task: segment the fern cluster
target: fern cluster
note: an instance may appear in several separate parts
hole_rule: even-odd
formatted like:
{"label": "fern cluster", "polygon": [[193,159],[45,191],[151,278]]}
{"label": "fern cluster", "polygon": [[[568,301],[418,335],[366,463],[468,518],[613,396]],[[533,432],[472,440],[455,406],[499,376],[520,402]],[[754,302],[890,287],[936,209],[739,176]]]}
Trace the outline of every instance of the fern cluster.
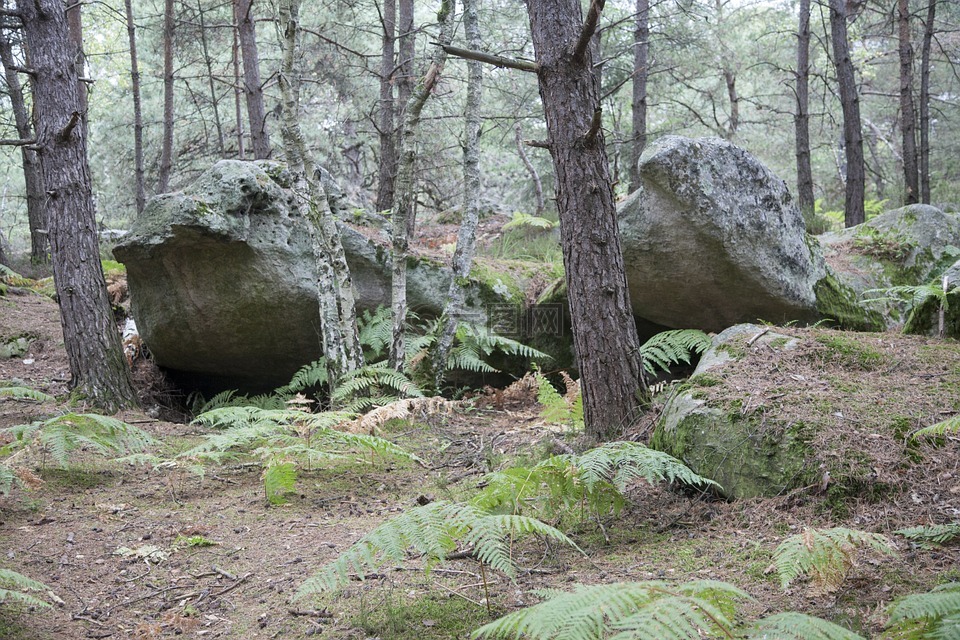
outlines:
{"label": "fern cluster", "polygon": [[537,401],[542,407],[540,415],[547,423],[567,425],[572,431],[582,431],[584,427],[583,398],[578,386],[568,375],[563,379],[567,383],[568,391],[567,395],[562,395],[557,391],[546,377],[540,373],[535,373],[534,377],[537,383]]}
{"label": "fern cluster", "polygon": [[655,375],[658,369],[665,371],[669,371],[670,366],[682,363],[689,364],[693,353],[701,354],[711,346],[711,339],[703,331],[690,329],[662,331],[648,339],[640,348],[639,352],[644,370],[651,375]]}
{"label": "fern cluster", "polygon": [[927,593],[910,595],[900,599],[889,609],[890,619],[888,623],[888,629],[883,638],[898,638],[902,640],[955,640],[960,637],[960,582],[951,582],[937,587]]}
{"label": "fern cluster", "polygon": [[389,403],[405,397],[422,397],[423,393],[415,383],[405,374],[390,368],[387,361],[382,361],[343,374],[336,389],[332,393],[330,399],[332,405],[346,411],[360,413]]}
{"label": "fern cluster", "polygon": [[502,572],[512,578],[516,573],[516,567],[511,551],[511,542],[515,536],[534,534],[577,548],[575,544],[562,532],[536,519],[523,516],[495,514],[471,504],[439,501],[407,510],[376,528],[305,582],[296,593],[298,598],[336,590],[349,581],[353,573],[360,579],[388,563],[404,563],[410,550],[425,558],[428,566],[444,561],[455,550],[462,549],[484,564]]}
{"label": "fern cluster", "polygon": [[487,476],[485,488],[474,498],[473,503],[487,509],[519,513],[529,509],[551,515],[580,506],[598,514],[618,511],[625,503],[625,493],[634,482],[641,479],[650,483],[679,481],[688,485],[717,486],[714,482],[695,473],[678,460],[667,454],[634,442],[611,442],[579,454],[564,454],[551,457],[530,468],[516,466]]}
{"label": "fern cluster", "polygon": [[0,605],[19,604],[39,608],[49,608],[50,604],[28,592],[35,591],[45,592],[50,589],[47,585],[11,570],[0,568]]}
{"label": "fern cluster", "polygon": [[0,398],[9,398],[19,400],[33,400],[39,402],[44,402],[55,401],[54,397],[27,387],[17,386],[8,386],[4,387],[0,387]]}
{"label": "fern cluster", "polygon": [[915,542],[923,548],[930,548],[944,544],[960,537],[960,522],[950,522],[952,523],[937,525],[929,525],[905,528],[894,532]]}
{"label": "fern cluster", "polygon": [[886,555],[895,555],[895,549],[890,540],[881,534],[838,527],[829,529],[807,529],[802,533],[789,537],[778,546],[774,553],[774,565],[780,578],[781,586],[785,589],[796,579],[803,575],[809,575],[816,584],[828,590],[834,590],[839,587],[853,566],[858,548],[868,548]]}

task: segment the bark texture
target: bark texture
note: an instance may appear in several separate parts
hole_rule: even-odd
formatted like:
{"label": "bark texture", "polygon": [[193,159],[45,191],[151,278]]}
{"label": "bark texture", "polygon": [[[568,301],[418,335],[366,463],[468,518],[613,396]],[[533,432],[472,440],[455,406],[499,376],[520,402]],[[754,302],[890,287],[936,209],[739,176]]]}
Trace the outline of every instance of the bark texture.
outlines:
{"label": "bark texture", "polygon": [[795,151],[797,166],[798,202],[801,211],[805,217],[813,213],[815,208],[814,184],[811,162],[809,120],[809,85],[810,65],[809,60],[811,32],[810,27],[810,0],[799,0],[799,16],[797,36],[797,61],[795,94],[796,102],[796,111],[794,119],[795,129]]}
{"label": "bark texture", "polygon": [[244,137],[244,125],[242,113],[242,108],[244,88],[242,80],[239,35],[239,3],[235,1],[233,5],[233,37],[231,50],[234,79],[234,108],[235,130],[234,134],[236,138],[238,159],[245,160],[246,156]]}
{"label": "bark texture", "polygon": [[219,108],[219,98],[216,91],[212,58],[210,54],[207,38],[203,2],[198,0],[197,5],[198,26],[204,62],[207,69],[207,78],[211,104],[217,136],[217,150],[221,158],[225,156],[225,138]]}
{"label": "bark texture", "polygon": [[269,136],[266,124],[266,114],[259,68],[259,60],[254,21],[252,14],[252,0],[236,0],[236,7],[238,22],[238,31],[244,71],[244,91],[246,100],[252,150],[256,159],[266,159],[270,157],[271,151]]}
{"label": "bark texture", "polygon": [[60,306],[64,341],[69,360],[74,391],[97,407],[111,412],[123,407],[136,406],[136,398],[111,310],[101,267],[86,146],[86,138],[79,109],[81,104],[73,48],[70,43],[63,3],[58,0],[20,0],[18,4],[34,71],[34,104],[38,124],[37,137],[46,192],[55,283]]}
{"label": "bark texture", "polygon": [[125,0],[125,9],[130,53],[131,87],[134,117],[134,144],[136,209],[138,215],[142,213],[145,203],[144,163],[143,152],[143,126],[139,64],[136,43],[136,32],[131,0]]}
{"label": "bark texture", "polygon": [[832,48],[837,75],[838,87],[843,116],[844,148],[846,161],[845,184],[845,226],[850,227],[864,222],[865,176],[863,141],[858,89],[856,83],[854,66],[850,57],[847,30],[846,0],[830,0],[830,17]]}
{"label": "bark texture", "polygon": [[394,89],[394,74],[396,66],[396,0],[384,0],[382,7],[382,21],[383,33],[381,53],[380,76],[379,118],[378,124],[380,149],[378,187],[375,207],[379,211],[386,211],[392,207],[396,161],[396,137],[394,112],[395,106],[393,95]]}
{"label": "bark texture", "polygon": [[898,0],[898,48],[900,68],[899,86],[900,98],[900,123],[901,127],[904,183],[904,204],[913,204],[919,202],[920,193],[916,133],[916,120],[913,96],[913,48],[911,38],[909,0]]}
{"label": "bark texture", "polygon": [[[600,119],[598,81],[591,71],[594,63],[589,48],[576,46],[586,33],[579,0],[527,0],[527,5],[537,62],[540,66],[539,85],[549,136],[549,144],[555,170],[563,252],[575,349],[581,376],[587,436],[600,440],[616,438],[633,416],[637,405],[636,392],[641,383],[638,339],[629,301],[611,180]],[[590,12],[602,10],[603,0],[592,0]]]}
{"label": "bark texture", "polygon": [[634,42],[634,55],[632,97],[632,139],[630,150],[629,192],[633,192],[640,188],[641,183],[639,161],[647,142],[647,89],[649,69],[649,0],[636,0],[636,22]]}
{"label": "bark texture", "polygon": [[164,193],[168,191],[173,159],[174,115],[174,80],[173,57],[173,42],[175,26],[174,0],[165,0],[163,38],[163,57],[164,61],[163,82],[164,103],[163,108],[163,127],[161,151],[158,176],[158,193]]}
{"label": "bark texture", "polygon": [[920,142],[919,155],[919,171],[920,193],[921,202],[929,205],[931,196],[930,189],[930,145],[929,141],[930,125],[930,71],[931,47],[934,34],[937,0],[929,0],[926,17],[921,52],[919,112],[919,138]]}

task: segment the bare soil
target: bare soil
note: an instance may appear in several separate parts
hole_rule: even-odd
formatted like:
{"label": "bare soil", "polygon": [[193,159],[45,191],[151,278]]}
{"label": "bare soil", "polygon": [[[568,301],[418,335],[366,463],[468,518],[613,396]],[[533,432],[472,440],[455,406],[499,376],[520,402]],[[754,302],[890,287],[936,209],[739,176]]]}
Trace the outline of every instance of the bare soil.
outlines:
{"label": "bare soil", "polygon": [[[416,557],[321,600],[291,600],[302,581],[384,520],[427,499],[468,497],[488,471],[513,463],[536,461],[555,449],[578,445],[543,424],[530,392],[494,393],[452,413],[391,425],[384,434],[426,459],[427,468],[384,461],[364,465],[339,463],[304,474],[289,504],[272,507],[264,498],[260,468],[244,463],[211,468],[204,479],[89,459],[63,471],[34,460],[42,485],[0,499],[0,565],[47,583],[56,606],[43,612],[0,607],[0,637],[21,640],[100,638],[275,638],[402,639],[465,638],[476,628],[494,616],[537,601],[529,590],[581,582],[707,578],[730,581],[758,599],[747,608],[751,616],[793,609],[823,616],[868,636],[884,624],[883,607],[898,596],[927,589],[940,581],[960,579],[960,549],[955,545],[931,550],[918,548],[895,536],[900,553],[895,559],[864,555],[840,590],[825,593],[802,581],[784,592],[768,569],[775,545],[806,526],[842,526],[889,533],[901,527],[960,520],[960,445],[951,439],[938,448],[923,448],[909,467],[876,469],[879,475],[899,474],[897,493],[879,501],[853,502],[840,516],[814,488],[774,498],[727,503],[665,487],[638,486],[619,516],[561,524],[588,556],[527,540],[514,549],[521,570],[516,582],[487,570],[488,593],[478,564],[470,559],[452,560],[426,573]],[[0,337],[29,332],[36,336],[26,357],[0,361],[0,377],[65,399],[69,375],[55,303],[34,294],[0,297]],[[863,369],[862,376],[902,385],[933,385],[960,372],[960,345],[890,334],[880,338],[889,366]],[[744,398],[755,403],[776,396],[768,381],[777,375],[799,376],[815,398],[815,380],[846,370],[826,356],[815,370],[784,371],[785,363],[769,361],[764,380],[742,380]],[[201,428],[131,412],[121,416],[179,449],[198,439]],[[30,422],[67,409],[63,401],[45,404],[0,398],[0,428]],[[942,386],[943,403],[922,407],[929,419],[960,409],[957,387]],[[139,373],[148,407],[165,393],[155,371]],[[657,405],[635,425],[635,437],[642,438],[656,418]],[[882,390],[867,386],[876,396],[866,400],[883,411]],[[925,348],[935,349],[936,359],[916,355]],[[852,404],[837,409],[854,420]]]}

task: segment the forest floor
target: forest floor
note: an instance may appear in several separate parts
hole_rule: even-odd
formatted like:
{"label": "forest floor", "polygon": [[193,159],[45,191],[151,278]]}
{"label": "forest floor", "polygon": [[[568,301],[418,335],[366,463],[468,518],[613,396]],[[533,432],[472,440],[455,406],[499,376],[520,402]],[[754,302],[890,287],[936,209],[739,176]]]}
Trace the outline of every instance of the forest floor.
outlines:
{"label": "forest floor", "polygon": [[[426,573],[416,557],[322,599],[291,600],[299,584],[383,521],[421,502],[468,497],[491,469],[541,459],[566,438],[544,423],[532,394],[496,394],[448,413],[389,425],[382,434],[419,455],[427,466],[381,460],[372,464],[337,463],[303,474],[289,503],[276,507],[265,500],[259,466],[238,464],[209,468],[206,477],[170,474],[145,466],[126,466],[90,459],[62,471],[35,461],[41,483],[31,489],[17,488],[0,502],[0,565],[49,584],[56,598],[52,609],[35,611],[0,608],[0,637],[18,640],[54,640],[80,638],[256,638],[419,639],[462,638],[495,616],[538,601],[531,589],[611,581],[716,579],[734,583],[757,599],[745,608],[751,617],[792,609],[822,616],[869,636],[884,623],[884,606],[897,597],[960,578],[960,547],[921,549],[894,537],[900,553],[894,557],[863,556],[839,589],[828,592],[802,580],[784,591],[769,568],[777,543],[808,526],[845,526],[889,533],[901,527],[960,519],[960,448],[955,441],[920,459],[907,492],[884,501],[851,503],[843,514],[830,510],[814,489],[774,498],[723,502],[661,486],[637,485],[620,514],[563,523],[563,527],[587,555],[527,538],[513,550],[520,570],[515,581],[487,570],[488,594],[479,565],[469,558],[447,561]],[[0,361],[0,378],[64,398],[68,372],[56,304],[35,294],[0,297],[0,333],[30,332],[34,337],[28,355]],[[180,449],[200,438],[201,427],[130,412],[120,416]],[[37,420],[65,409],[63,404],[0,399],[0,428]],[[641,438],[656,418],[656,404],[634,429]],[[960,346],[950,343],[959,355],[948,364],[953,375],[960,371]],[[917,384],[926,384],[916,371],[903,370]]]}

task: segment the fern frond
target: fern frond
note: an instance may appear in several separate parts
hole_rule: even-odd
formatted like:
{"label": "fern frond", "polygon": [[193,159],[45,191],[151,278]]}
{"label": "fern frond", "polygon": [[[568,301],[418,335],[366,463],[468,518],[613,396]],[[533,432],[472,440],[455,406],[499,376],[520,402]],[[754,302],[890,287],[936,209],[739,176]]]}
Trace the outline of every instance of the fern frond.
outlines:
{"label": "fern frond", "polygon": [[359,341],[361,345],[368,348],[372,357],[367,360],[373,360],[385,356],[392,341],[392,309],[380,305],[373,313],[368,310],[364,310],[358,321],[358,329]]}
{"label": "fern frond", "polygon": [[17,477],[13,470],[4,464],[0,464],[0,495],[9,495],[12,490],[14,482],[16,481]]}
{"label": "fern frond", "polygon": [[0,605],[15,603],[42,608],[47,608],[52,606],[41,599],[26,592],[31,591],[46,591],[50,589],[47,585],[14,571],[0,568]]}
{"label": "fern frond", "polygon": [[301,367],[294,375],[288,384],[278,388],[275,392],[281,395],[291,393],[297,393],[315,387],[327,384],[328,380],[328,372],[326,358],[322,358]]}
{"label": "fern frond", "polygon": [[915,440],[924,437],[937,437],[960,432],[960,415],[948,419],[918,430],[910,437]]}
{"label": "fern frond", "polygon": [[447,361],[447,368],[451,370],[460,370],[478,373],[497,373],[500,371],[484,361],[480,350],[476,344],[467,344],[461,343],[455,345],[450,352]]}
{"label": "fern frond", "polygon": [[720,488],[717,483],[695,473],[680,461],[669,454],[651,449],[637,442],[623,441],[608,443],[590,450],[569,461],[579,469],[579,476],[589,490],[600,483],[609,482],[622,494],[635,480],[642,479],[651,484],[663,481],[670,482],[679,481],[689,485],[707,485]]}
{"label": "fern frond", "polygon": [[681,363],[689,364],[692,353],[702,353],[711,346],[711,340],[703,331],[689,329],[665,331],[654,335],[643,344],[639,350],[644,369],[650,374],[655,374],[658,368],[664,371],[669,371],[669,366]]}
{"label": "fern frond", "polygon": [[960,537],[960,522],[954,522],[946,524],[921,526],[901,529],[893,532],[919,543],[922,546],[928,548],[932,546],[946,543],[956,538]]}
{"label": "fern frond", "polygon": [[774,552],[774,564],[780,578],[782,588],[786,589],[794,580],[802,575],[809,574],[813,580],[828,589],[835,589],[842,583],[853,564],[857,549],[866,547],[887,555],[895,555],[895,549],[890,540],[881,534],[838,527],[829,529],[806,529],[803,533],[792,536],[783,541]]}
{"label": "fern frond", "polygon": [[383,390],[393,390],[397,396],[408,397],[423,397],[423,392],[406,375],[388,367],[388,363],[385,361],[365,366],[349,372],[342,376],[337,387],[331,395],[331,402],[338,406],[344,406],[355,400],[358,395],[364,393],[374,396],[384,396]]}
{"label": "fern frond", "polygon": [[779,640],[864,640],[861,636],[826,620],[796,612],[787,612],[766,617],[753,624],[746,635],[746,640],[766,640],[772,638]]}
{"label": "fern frond", "polygon": [[286,494],[293,492],[295,490],[297,474],[297,468],[295,464],[288,462],[267,466],[263,475],[264,490],[267,499],[271,504],[278,505],[286,502]]}
{"label": "fern frond", "polygon": [[926,593],[909,595],[898,600],[889,610],[891,626],[907,621],[923,621],[936,628],[934,635],[926,636],[935,638],[946,637],[940,632],[941,622],[956,624],[955,618],[960,617],[960,583],[953,582],[941,585]]}
{"label": "fern frond", "polygon": [[38,402],[42,402],[55,401],[54,397],[49,395],[26,387],[13,386],[7,387],[0,387],[0,398],[5,397],[15,399],[23,399],[34,400]]}

